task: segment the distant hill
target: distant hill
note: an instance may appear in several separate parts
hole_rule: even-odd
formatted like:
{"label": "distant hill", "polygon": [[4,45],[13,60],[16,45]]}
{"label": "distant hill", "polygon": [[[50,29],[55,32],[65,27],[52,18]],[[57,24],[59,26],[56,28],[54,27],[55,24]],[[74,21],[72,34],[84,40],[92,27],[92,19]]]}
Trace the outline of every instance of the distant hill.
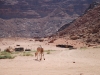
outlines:
{"label": "distant hill", "polygon": [[59,36],[64,37],[66,35],[67,37],[67,34],[70,38],[70,39],[74,40],[78,40],[79,39],[83,40],[83,42],[85,42],[87,44],[91,43],[92,44],[100,44],[100,3],[94,3],[92,4],[91,4],[87,11],[86,11],[84,15],[81,16],[74,21],[65,28],[63,29],[62,27],[58,32]]}
{"label": "distant hill", "polygon": [[93,0],[0,0],[0,37],[43,37],[51,35],[55,33],[56,33],[56,31],[64,25],[69,23],[84,13],[87,8],[88,8],[89,4],[93,2]]}

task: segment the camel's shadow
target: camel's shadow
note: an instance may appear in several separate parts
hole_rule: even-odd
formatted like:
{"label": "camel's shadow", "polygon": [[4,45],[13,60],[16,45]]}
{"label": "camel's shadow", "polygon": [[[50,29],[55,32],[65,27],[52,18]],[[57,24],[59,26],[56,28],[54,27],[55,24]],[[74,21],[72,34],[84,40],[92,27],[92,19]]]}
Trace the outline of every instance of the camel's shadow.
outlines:
{"label": "camel's shadow", "polygon": [[40,61],[42,60],[34,59],[33,60],[41,62]]}

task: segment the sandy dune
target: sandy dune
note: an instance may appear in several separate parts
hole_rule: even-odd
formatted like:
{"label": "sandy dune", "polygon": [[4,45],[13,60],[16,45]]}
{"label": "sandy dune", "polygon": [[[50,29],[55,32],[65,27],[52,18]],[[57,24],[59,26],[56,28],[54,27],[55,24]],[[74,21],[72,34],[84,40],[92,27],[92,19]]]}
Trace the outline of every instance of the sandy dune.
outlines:
{"label": "sandy dune", "polygon": [[[18,40],[15,42],[14,40],[9,42],[6,41],[8,40],[3,40],[0,44],[1,49],[3,49],[8,46],[10,45],[14,47],[15,46],[17,45],[15,44],[20,44],[22,46],[32,48],[32,50],[36,49],[37,46],[41,44],[44,48],[46,50],[54,50],[56,51],[51,51],[51,53],[50,54],[46,54],[45,52],[45,56],[46,60],[38,61],[36,61],[34,56],[17,56],[16,58],[12,59],[1,59],[0,62],[0,75],[100,75],[100,48],[96,48],[94,49],[90,48],[84,49],[78,49],[72,50],[61,48],[56,48],[55,46],[51,45],[46,45],[44,41],[44,43],[32,41],[26,40]],[[6,43],[4,44],[1,43]]]}

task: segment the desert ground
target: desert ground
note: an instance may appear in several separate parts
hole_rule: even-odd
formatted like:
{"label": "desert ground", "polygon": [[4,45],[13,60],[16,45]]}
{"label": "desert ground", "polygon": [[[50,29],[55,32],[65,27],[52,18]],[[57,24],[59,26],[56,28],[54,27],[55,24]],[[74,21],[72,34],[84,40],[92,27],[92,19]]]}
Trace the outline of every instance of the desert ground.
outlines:
{"label": "desert ground", "polygon": [[[48,44],[47,41],[42,42],[36,41],[34,41],[34,39],[27,38],[21,39],[15,38],[17,39],[0,39],[0,47],[1,51],[8,47],[8,46],[15,47],[17,46],[15,45],[20,45],[20,46],[25,48],[26,49],[30,49],[34,51],[40,44],[44,49],[45,50],[51,50],[50,54],[48,54],[45,52],[44,56],[46,60],[43,60],[39,61],[35,60],[36,58],[33,53],[33,56],[18,56],[13,59],[0,59],[0,75],[100,75],[100,50],[99,46],[98,48],[79,48],[70,50],[67,48],[59,48],[54,45],[56,44]],[[57,44],[57,41],[56,42]]]}

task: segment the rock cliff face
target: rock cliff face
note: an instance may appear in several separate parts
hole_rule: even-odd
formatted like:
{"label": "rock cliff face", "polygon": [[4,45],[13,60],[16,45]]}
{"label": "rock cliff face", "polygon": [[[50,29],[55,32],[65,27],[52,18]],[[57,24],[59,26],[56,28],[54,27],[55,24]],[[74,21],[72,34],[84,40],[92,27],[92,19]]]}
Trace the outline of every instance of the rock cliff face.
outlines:
{"label": "rock cliff face", "polygon": [[93,0],[0,0],[0,37],[43,37],[48,36],[55,33],[59,28],[75,19],[79,16],[83,14],[86,9],[88,8],[89,4],[93,2]]}
{"label": "rock cliff face", "polygon": [[80,39],[87,44],[91,43],[96,44],[100,44],[100,3],[94,3],[92,4],[91,4],[88,10],[87,10],[83,16],[81,16],[78,18],[67,27],[63,29],[60,29],[62,30],[58,32],[60,36],[62,36],[69,35],[70,39],[75,40]]}

